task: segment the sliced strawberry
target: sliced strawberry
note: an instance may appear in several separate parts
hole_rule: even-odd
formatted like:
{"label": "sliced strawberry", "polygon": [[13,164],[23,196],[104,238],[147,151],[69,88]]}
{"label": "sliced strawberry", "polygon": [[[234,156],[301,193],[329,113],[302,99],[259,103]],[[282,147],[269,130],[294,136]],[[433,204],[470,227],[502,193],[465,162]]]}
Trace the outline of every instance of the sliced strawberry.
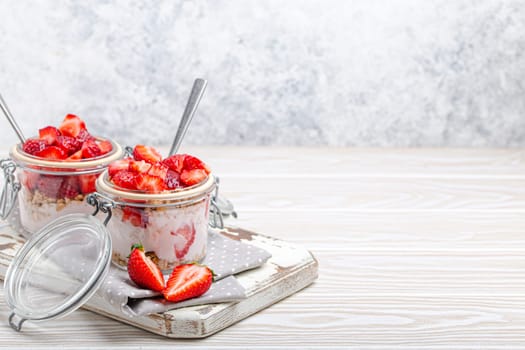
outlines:
{"label": "sliced strawberry", "polygon": [[82,150],[80,150],[70,155],[67,159],[66,157],[66,161],[77,161],[82,159]]}
{"label": "sliced strawberry", "polygon": [[165,182],[167,189],[173,190],[178,188],[179,186],[180,188],[180,180],[179,182],[180,177],[179,173],[176,172],[170,169],[171,170],[168,170],[166,175]]}
{"label": "sliced strawberry", "polygon": [[200,169],[205,170],[206,174],[210,174],[210,170],[208,166],[203,162],[199,159],[193,156],[189,155],[185,155],[184,162],[184,169],[187,170]]}
{"label": "sliced strawberry", "polygon": [[110,141],[106,140],[98,142],[99,149],[100,147],[101,154],[105,154],[111,151],[112,149],[112,145]]}
{"label": "sliced strawberry", "polygon": [[127,170],[129,169],[129,165],[131,161],[131,158],[127,158],[123,159],[120,159],[113,162],[109,164],[108,169],[109,176],[111,177],[118,172],[122,170]]}
{"label": "sliced strawberry", "polygon": [[84,159],[87,158],[93,158],[102,155],[101,149],[100,148],[94,140],[89,139],[82,144],[82,149],[81,147],[82,152],[82,156]]}
{"label": "sliced strawberry", "polygon": [[175,254],[178,259],[181,260],[185,257],[189,249],[193,243],[195,239],[195,234],[196,232],[194,224],[190,225],[186,224],[177,229],[175,232],[170,232],[171,235],[181,237],[185,244],[178,244],[174,246]]}
{"label": "sliced strawberry", "polygon": [[131,160],[129,164],[129,170],[137,174],[143,173],[147,173],[151,167],[152,165],[149,163],[143,160],[138,161],[134,160]]}
{"label": "sliced strawberry", "polygon": [[43,158],[50,160],[59,160],[66,159],[68,155],[67,154],[62,148],[55,146],[48,146],[48,147],[36,153],[35,152],[35,156]]}
{"label": "sliced strawberry", "polygon": [[23,145],[22,147],[23,151],[29,154],[34,155],[47,147],[47,143],[43,140],[35,139],[28,139]]}
{"label": "sliced strawberry", "polygon": [[137,189],[137,175],[127,170],[120,170],[113,175],[111,179],[116,186],[127,189]]}
{"label": "sliced strawberry", "polygon": [[205,170],[201,169],[195,169],[191,170],[183,170],[180,176],[180,182],[186,186],[191,186],[199,183],[206,179],[208,175],[207,174]]}
{"label": "sliced strawberry", "polygon": [[167,189],[165,183],[161,178],[147,174],[138,174],[136,178],[137,182],[137,189],[150,193],[160,193]]}
{"label": "sliced strawberry", "polygon": [[162,160],[162,156],[161,155],[155,148],[147,146],[141,145],[136,145],[133,151],[133,155],[136,161],[137,160],[143,160],[149,163],[154,164],[161,161]]}
{"label": "sliced strawberry", "polygon": [[213,279],[213,272],[206,266],[195,264],[186,264],[177,266],[174,268],[166,284],[166,288],[162,292],[165,299],[169,301],[176,302],[200,296],[210,289]]}
{"label": "sliced strawberry", "polygon": [[82,143],[88,140],[95,140],[95,138],[85,129],[81,129],[79,133],[76,137],[77,140],[81,143]]}
{"label": "sliced strawberry", "polygon": [[46,142],[46,144],[51,145],[52,145],[57,141],[57,137],[61,135],[60,131],[56,128],[52,126],[48,126],[41,129],[39,129],[39,139],[40,139]]}
{"label": "sliced strawberry", "polygon": [[133,226],[138,227],[146,228],[148,223],[148,217],[143,209],[127,206],[126,205],[123,209],[123,214],[122,221],[129,221]]}
{"label": "sliced strawberry", "polygon": [[76,116],[72,114],[67,114],[62,123],[58,128],[62,134],[66,136],[77,137],[81,131],[86,129],[86,126],[83,120]]}
{"label": "sliced strawberry", "polygon": [[163,160],[162,163],[166,165],[172,170],[180,174],[182,171],[184,167],[184,160],[186,156],[187,155],[181,154],[175,154]]}
{"label": "sliced strawberry", "polygon": [[37,187],[40,192],[47,197],[54,199],[60,198],[60,189],[62,185],[64,178],[63,176],[41,175],[38,179],[37,183]]}
{"label": "sliced strawberry", "polygon": [[56,139],[56,145],[61,148],[65,150],[68,155],[71,155],[80,150],[82,146],[82,143],[75,138],[74,137],[66,136],[58,136]]}
{"label": "sliced strawberry", "polygon": [[133,245],[131,254],[130,255],[127,268],[130,279],[140,287],[160,292],[164,290],[165,286],[165,282],[164,277],[158,266],[148,257],[145,255],[143,245]]}
{"label": "sliced strawberry", "polygon": [[59,198],[65,198],[72,199],[76,197],[76,196],[80,194],[80,188],[78,176],[72,175],[74,176],[67,176],[63,181],[61,187],[59,191]]}
{"label": "sliced strawberry", "polygon": [[160,178],[164,181],[166,180],[166,176],[169,169],[167,166],[161,163],[157,163],[153,165],[152,165],[148,172],[149,175],[155,176]]}
{"label": "sliced strawberry", "polygon": [[79,184],[80,186],[80,190],[82,194],[88,194],[96,191],[96,180],[98,176],[98,174],[85,174],[83,175],[78,175]]}

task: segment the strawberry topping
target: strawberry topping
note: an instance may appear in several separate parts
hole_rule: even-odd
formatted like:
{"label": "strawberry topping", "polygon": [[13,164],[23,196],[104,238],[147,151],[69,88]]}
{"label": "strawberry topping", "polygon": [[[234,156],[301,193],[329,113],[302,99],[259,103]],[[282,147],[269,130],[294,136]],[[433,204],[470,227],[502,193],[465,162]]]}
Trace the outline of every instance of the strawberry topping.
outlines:
{"label": "strawberry topping", "polygon": [[72,114],[67,114],[62,123],[58,128],[63,135],[68,136],[75,137],[79,136],[81,130],[85,130],[86,128],[85,122],[77,116]]}
{"label": "strawberry topping", "polygon": [[133,155],[136,161],[137,160],[143,160],[149,163],[154,164],[161,161],[162,160],[162,156],[161,155],[155,148],[147,146],[141,145],[136,145],[133,151]]}
{"label": "strawberry topping", "polygon": [[47,147],[47,143],[43,140],[37,139],[28,139],[23,145],[22,150],[23,148],[23,151],[29,154],[34,155],[42,150]]}
{"label": "strawberry topping", "polygon": [[127,170],[121,170],[114,174],[112,178],[113,183],[117,186],[123,188],[132,190],[137,189],[137,175],[134,173]]}
{"label": "strawberry topping", "polygon": [[61,132],[56,128],[52,126],[48,126],[41,129],[39,129],[39,139],[45,141],[47,145],[52,145],[57,141],[57,137],[61,136]]}
{"label": "strawberry topping", "polygon": [[48,146],[48,147],[36,153],[35,152],[35,156],[51,160],[59,160],[66,159],[68,155],[62,148],[55,146]]}

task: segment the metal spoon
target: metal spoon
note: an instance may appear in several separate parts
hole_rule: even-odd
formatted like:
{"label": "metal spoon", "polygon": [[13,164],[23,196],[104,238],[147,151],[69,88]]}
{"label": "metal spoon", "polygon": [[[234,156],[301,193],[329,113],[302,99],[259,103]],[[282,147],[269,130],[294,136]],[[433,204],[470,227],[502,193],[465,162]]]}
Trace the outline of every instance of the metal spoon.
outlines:
{"label": "metal spoon", "polygon": [[176,135],[169,153],[169,156],[175,154],[178,150],[196,110],[205,90],[207,85],[207,81],[203,79],[196,79],[193,85],[192,90],[189,97],[182,117],[178,127]]}
{"label": "metal spoon", "polygon": [[25,143],[25,138],[19,126],[10,111],[2,96],[0,95],[0,108],[4,114],[14,130],[21,142],[21,143]]}

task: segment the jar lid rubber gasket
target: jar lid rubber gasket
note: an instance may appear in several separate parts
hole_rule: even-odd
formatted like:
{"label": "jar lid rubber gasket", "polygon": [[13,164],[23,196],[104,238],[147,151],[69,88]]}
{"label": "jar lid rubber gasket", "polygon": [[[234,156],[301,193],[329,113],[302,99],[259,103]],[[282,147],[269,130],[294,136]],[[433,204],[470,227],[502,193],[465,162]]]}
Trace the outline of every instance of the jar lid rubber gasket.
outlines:
{"label": "jar lid rubber gasket", "polygon": [[81,214],[68,214],[54,220],[40,230],[27,241],[16,254],[6,273],[4,290],[6,303],[12,312],[9,321],[12,328],[19,331],[23,322],[27,320],[36,321],[42,321],[65,316],[82,306],[97,290],[109,270],[112,247],[110,234],[101,221],[91,215]]}

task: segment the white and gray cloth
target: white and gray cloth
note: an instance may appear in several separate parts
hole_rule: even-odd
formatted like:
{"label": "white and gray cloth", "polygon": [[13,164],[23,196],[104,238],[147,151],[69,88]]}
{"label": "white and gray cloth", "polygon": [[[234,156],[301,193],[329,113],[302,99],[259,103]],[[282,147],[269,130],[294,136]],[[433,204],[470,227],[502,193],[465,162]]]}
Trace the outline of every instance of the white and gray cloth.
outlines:
{"label": "white and gray cloth", "polygon": [[[271,257],[270,253],[258,247],[228,238],[210,228],[208,237],[207,254],[202,263],[213,270],[215,278],[209,290],[202,296],[175,303],[167,301],[162,297],[160,293],[138,287],[135,283],[130,280],[127,271],[112,265],[108,274],[97,291],[98,294],[117,309],[129,316],[136,316],[162,312],[183,307],[207,304],[238,301],[246,298],[245,290],[235,277],[235,274],[261,266]],[[60,261],[55,261],[70,277],[79,278],[78,274],[82,273],[83,269],[76,265],[71,257],[77,255],[77,251],[68,251],[68,254],[60,257]],[[23,233],[23,229],[19,220],[18,208],[16,208],[7,220],[16,232]],[[83,246],[74,249],[89,249],[89,247]],[[169,275],[164,275],[165,279],[168,279]]]}
{"label": "white and gray cloth", "polygon": [[[216,276],[209,290],[202,296],[175,303],[167,301],[156,292],[140,288],[129,279],[126,271],[111,265],[108,275],[97,292],[103,298],[129,316],[135,316],[161,312],[184,307],[215,303],[239,301],[246,298],[245,290],[237,280],[234,275],[263,265],[271,256],[267,251],[249,244],[230,239],[214,231],[209,230],[207,254],[202,263],[212,269]],[[170,276],[164,275],[166,280]]]}

